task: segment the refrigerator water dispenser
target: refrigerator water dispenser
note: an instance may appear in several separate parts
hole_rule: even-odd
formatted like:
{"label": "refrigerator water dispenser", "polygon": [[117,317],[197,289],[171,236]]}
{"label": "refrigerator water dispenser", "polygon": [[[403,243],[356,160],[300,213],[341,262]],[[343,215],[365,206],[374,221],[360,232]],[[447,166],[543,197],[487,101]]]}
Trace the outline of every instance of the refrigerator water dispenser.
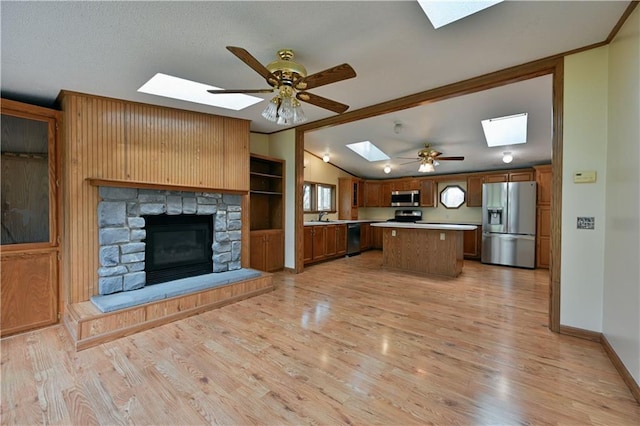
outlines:
{"label": "refrigerator water dispenser", "polygon": [[502,225],[503,223],[503,209],[501,208],[488,208],[488,213],[489,223],[487,224],[494,225]]}

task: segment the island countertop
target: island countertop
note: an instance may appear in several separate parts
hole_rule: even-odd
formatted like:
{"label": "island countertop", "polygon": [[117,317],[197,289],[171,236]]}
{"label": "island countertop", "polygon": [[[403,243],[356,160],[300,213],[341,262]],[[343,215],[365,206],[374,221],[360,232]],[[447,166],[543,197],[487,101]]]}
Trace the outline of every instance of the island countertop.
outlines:
{"label": "island countertop", "polygon": [[370,225],[375,227],[392,228],[401,228],[420,229],[435,230],[458,231],[465,231],[474,230],[478,227],[474,225],[448,224],[441,224],[421,222],[411,223],[413,222],[381,222],[377,223],[373,223]]}

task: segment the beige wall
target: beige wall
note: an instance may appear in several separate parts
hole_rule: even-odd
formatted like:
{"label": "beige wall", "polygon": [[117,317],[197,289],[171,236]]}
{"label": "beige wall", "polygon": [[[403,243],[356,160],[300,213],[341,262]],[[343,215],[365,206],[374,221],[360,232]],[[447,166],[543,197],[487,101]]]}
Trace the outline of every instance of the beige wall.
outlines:
{"label": "beige wall", "polygon": [[608,102],[608,124],[606,161],[607,165],[606,196],[605,248],[604,269],[603,333],[636,381],[640,383],[640,174],[640,8],[637,7],[609,47]]}
{"label": "beige wall", "polygon": [[269,136],[264,134],[250,133],[250,152],[256,154],[262,155],[269,156]]}
{"label": "beige wall", "polygon": [[[338,168],[307,152],[304,152],[304,180],[309,182],[322,183],[336,185],[336,208],[338,208],[338,198],[337,193],[338,179],[344,177],[353,177],[351,175]],[[305,221],[317,219],[319,215],[315,214],[305,214],[304,217]],[[338,212],[324,216],[332,221],[338,219]]]}
{"label": "beige wall", "polygon": [[[574,55],[568,56],[565,60],[562,209],[561,292],[561,324],[598,332],[602,331],[602,308],[605,220],[606,153],[607,147],[607,67],[608,47],[604,46]],[[582,170],[592,170],[597,172],[597,182],[590,184],[573,184],[573,173]],[[577,217],[595,217],[595,230],[577,230]]]}
{"label": "beige wall", "polygon": [[[561,310],[561,324],[603,333],[636,382],[640,384],[640,262],[640,157],[640,42],[640,9],[636,9],[610,45],[569,56],[565,60],[563,159]],[[596,170],[599,178],[595,184],[573,184],[572,175],[576,170]],[[576,230],[576,216],[592,216],[596,218],[594,231]]]}

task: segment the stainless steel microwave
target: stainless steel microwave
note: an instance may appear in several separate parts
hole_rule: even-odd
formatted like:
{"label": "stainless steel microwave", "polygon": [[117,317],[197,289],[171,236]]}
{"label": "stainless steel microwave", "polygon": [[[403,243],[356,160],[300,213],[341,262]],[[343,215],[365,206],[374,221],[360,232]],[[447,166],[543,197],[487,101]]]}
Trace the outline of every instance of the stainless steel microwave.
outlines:
{"label": "stainless steel microwave", "polygon": [[391,207],[416,207],[420,205],[420,190],[405,190],[403,191],[392,191],[391,196]]}

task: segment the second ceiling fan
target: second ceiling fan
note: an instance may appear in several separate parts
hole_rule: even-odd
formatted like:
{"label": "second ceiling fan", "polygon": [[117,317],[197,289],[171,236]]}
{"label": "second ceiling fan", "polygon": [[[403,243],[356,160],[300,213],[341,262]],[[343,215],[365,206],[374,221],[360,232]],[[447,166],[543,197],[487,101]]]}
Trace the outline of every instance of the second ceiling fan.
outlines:
{"label": "second ceiling fan", "polygon": [[263,113],[264,117],[279,124],[297,124],[306,120],[299,106],[298,100],[338,113],[344,113],[350,106],[311,93],[307,90],[355,77],[356,73],[349,64],[344,63],[307,76],[306,68],[293,60],[294,52],[288,48],[277,51],[278,59],[264,66],[246,50],[239,47],[227,46],[227,49],[264,78],[271,88],[259,89],[212,89],[207,91],[213,94],[252,93],[263,93],[278,92]]}
{"label": "second ceiling fan", "polygon": [[424,148],[417,152],[417,158],[411,162],[421,162],[418,171],[421,172],[433,172],[439,161],[460,161],[464,160],[464,156],[451,156],[441,157],[442,153],[434,149],[432,149],[430,144],[426,143]]}

